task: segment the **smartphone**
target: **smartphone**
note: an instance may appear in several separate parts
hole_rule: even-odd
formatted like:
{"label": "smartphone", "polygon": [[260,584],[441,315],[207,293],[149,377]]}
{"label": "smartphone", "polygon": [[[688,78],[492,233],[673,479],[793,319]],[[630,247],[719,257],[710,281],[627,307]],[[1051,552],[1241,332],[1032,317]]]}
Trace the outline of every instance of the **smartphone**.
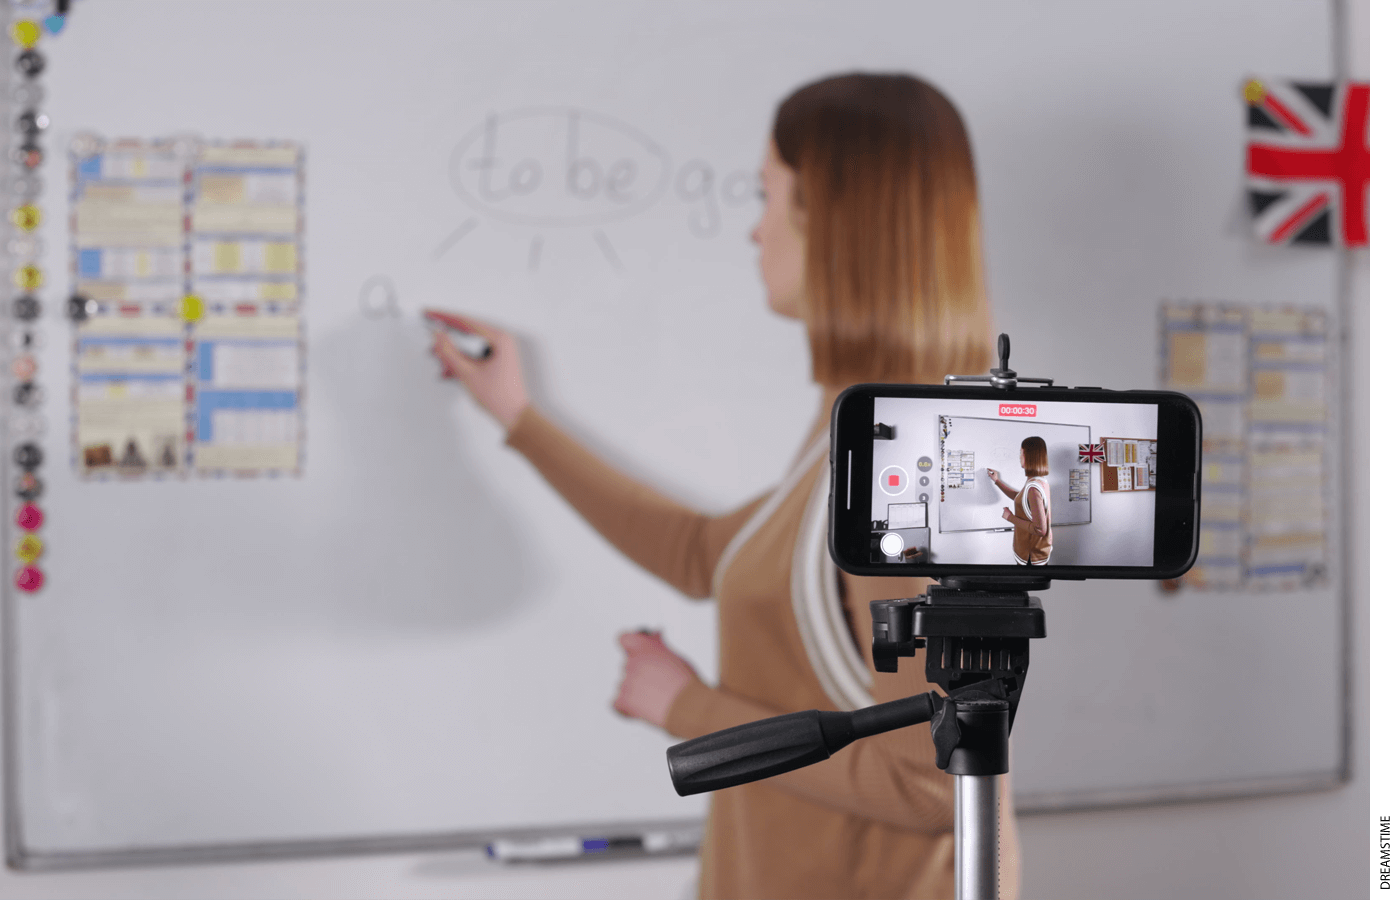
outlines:
{"label": "smartphone", "polygon": [[1059,578],[1168,579],[1183,575],[1195,561],[1200,538],[1201,414],[1185,394],[1157,391],[1115,391],[1096,388],[878,385],[865,383],[843,391],[833,408],[829,548],[836,565],[854,575],[974,576]]}

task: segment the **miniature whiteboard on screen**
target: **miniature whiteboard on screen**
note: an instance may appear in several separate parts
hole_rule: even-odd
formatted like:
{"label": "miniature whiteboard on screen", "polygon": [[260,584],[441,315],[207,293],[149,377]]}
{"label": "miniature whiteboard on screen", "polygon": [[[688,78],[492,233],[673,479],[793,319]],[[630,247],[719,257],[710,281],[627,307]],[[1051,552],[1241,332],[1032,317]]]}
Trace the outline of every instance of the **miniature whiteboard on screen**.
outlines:
{"label": "miniature whiteboard on screen", "polygon": [[[1005,481],[1019,487],[1025,478],[1019,466],[1019,453],[1022,439],[1040,436],[1046,443],[1049,459],[1049,472],[1046,477],[1051,489],[1051,526],[1088,524],[1092,519],[1092,502],[1089,498],[1077,499],[1070,489],[1071,474],[1076,466],[1078,444],[1090,442],[1090,426],[948,416],[941,437],[941,449],[960,465],[953,476],[960,490],[946,492],[938,506],[938,523],[940,533],[1001,529],[1008,527],[1000,512],[1010,499],[993,485],[986,473],[987,468],[996,469]],[[975,457],[981,460],[970,468],[965,461]]]}
{"label": "miniature whiteboard on screen", "polygon": [[[908,563],[1012,565],[1013,524],[1003,511],[1017,512],[1014,498],[1030,480],[1021,464],[1022,442],[1039,437],[1046,449],[1048,500],[1052,530],[1051,565],[1150,566],[1154,559],[1155,491],[1131,489],[1139,476],[1146,486],[1157,427],[1157,407],[1147,403],[1040,402],[1031,391],[1016,393],[1016,402],[1005,402],[989,390],[987,400],[960,398],[876,397],[873,418],[884,426],[883,436],[872,441],[872,528],[875,533],[898,529],[907,503],[928,504],[928,536],[919,536],[919,552],[899,557]],[[1132,435],[1139,439],[1115,452],[1137,465],[1124,465],[1108,471],[1128,473],[1129,490],[1107,491],[1099,484],[1103,455],[1096,443],[1106,435]],[[993,482],[990,469],[1011,495]]]}

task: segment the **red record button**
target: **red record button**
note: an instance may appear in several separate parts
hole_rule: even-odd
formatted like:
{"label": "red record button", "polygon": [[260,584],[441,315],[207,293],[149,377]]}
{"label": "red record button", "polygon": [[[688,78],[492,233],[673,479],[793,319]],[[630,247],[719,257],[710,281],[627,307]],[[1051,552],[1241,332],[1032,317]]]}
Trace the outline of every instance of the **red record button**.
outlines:
{"label": "red record button", "polygon": [[19,528],[31,531],[38,529],[43,525],[44,515],[41,509],[30,502],[19,509],[16,515],[15,521]]}
{"label": "red record button", "polygon": [[23,567],[16,573],[14,581],[15,585],[19,590],[27,592],[34,592],[42,588],[45,580],[44,572],[36,566],[29,565]]}

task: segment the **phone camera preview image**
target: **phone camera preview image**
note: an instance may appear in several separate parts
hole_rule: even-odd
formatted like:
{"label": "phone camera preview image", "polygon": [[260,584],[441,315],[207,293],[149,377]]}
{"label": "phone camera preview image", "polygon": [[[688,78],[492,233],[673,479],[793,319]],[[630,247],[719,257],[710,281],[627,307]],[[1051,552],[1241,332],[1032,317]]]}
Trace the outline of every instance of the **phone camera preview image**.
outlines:
{"label": "phone camera preview image", "polygon": [[870,563],[1047,566],[1149,566],[1153,565],[1158,412],[1154,404],[1045,403],[1009,405],[994,397],[984,400],[877,397],[872,438]]}

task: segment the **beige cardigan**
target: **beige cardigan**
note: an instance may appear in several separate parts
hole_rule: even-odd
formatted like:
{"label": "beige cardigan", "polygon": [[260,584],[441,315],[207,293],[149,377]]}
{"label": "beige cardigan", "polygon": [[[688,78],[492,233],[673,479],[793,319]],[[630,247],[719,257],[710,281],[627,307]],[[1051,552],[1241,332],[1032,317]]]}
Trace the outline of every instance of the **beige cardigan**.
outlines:
{"label": "beige cardigan", "polygon": [[[861,740],[817,765],[760,782],[714,793],[701,860],[700,896],[704,898],[949,898],[953,896],[953,777],[937,769],[928,728],[920,725]],[[791,596],[794,544],[808,499],[826,458],[801,475],[795,487],[742,546],[734,549],[715,592],[719,622],[719,685],[711,687],[696,679],[681,692],[669,712],[665,730],[682,739],[786,712],[838,708],[822,689],[799,631]],[[694,599],[711,596],[714,571],[729,542],[763,503],[762,497],[727,515],[711,517],[683,507],[610,468],[531,407],[514,424],[507,440],[609,541],[643,567]],[[928,581],[898,578],[858,578],[841,575],[847,622],[872,674],[871,693],[877,704],[927,691],[921,657],[904,663],[897,674],[873,673],[869,601],[918,595]],[[1019,847],[1004,777],[1002,820],[1002,897],[1013,898],[1019,893]]]}

